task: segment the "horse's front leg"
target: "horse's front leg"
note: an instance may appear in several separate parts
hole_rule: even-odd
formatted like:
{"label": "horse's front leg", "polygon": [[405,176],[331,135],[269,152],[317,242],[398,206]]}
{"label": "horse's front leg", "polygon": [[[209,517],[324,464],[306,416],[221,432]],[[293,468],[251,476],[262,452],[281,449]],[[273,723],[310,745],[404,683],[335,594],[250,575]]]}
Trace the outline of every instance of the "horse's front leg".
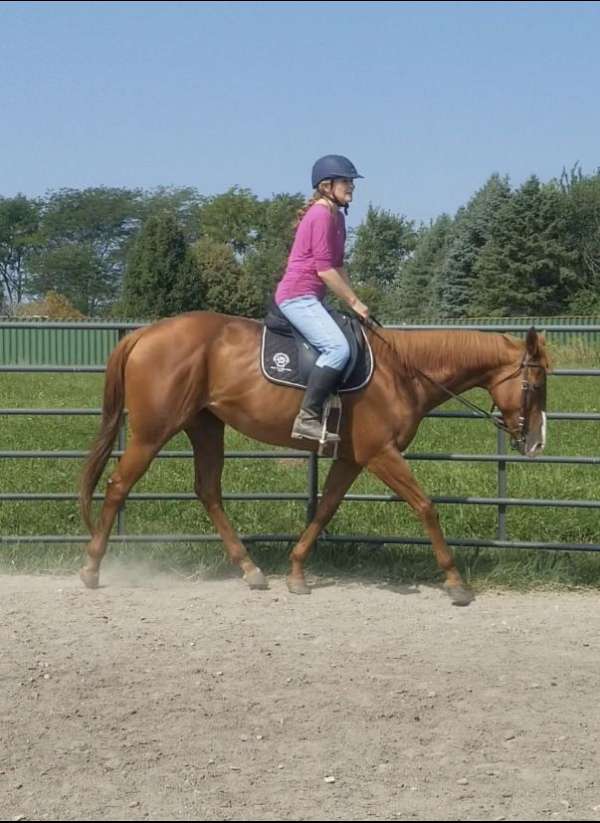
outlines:
{"label": "horse's front leg", "polygon": [[472,601],[474,596],[470,589],[466,587],[455,565],[453,555],[445,540],[439,524],[438,514],[432,502],[423,492],[413,475],[407,462],[395,446],[389,445],[367,463],[369,469],[398,495],[408,503],[420,518],[431,540],[438,565],[446,574],[445,587],[454,605],[467,605]]}
{"label": "horse's front leg", "polygon": [[344,495],[363,468],[352,461],[339,458],[332,463],[326,479],[322,495],[316,510],[314,518],[302,534],[290,555],[291,571],[287,580],[289,592],[296,594],[310,594],[310,589],[305,581],[304,572],[304,564],[317,538],[335,513]]}

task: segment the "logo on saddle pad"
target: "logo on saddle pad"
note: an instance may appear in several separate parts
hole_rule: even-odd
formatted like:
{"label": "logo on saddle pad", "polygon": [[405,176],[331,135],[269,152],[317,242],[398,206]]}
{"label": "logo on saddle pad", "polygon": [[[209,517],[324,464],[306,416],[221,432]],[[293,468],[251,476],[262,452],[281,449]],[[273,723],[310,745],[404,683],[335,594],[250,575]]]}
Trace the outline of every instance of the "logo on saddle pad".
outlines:
{"label": "logo on saddle pad", "polygon": [[275,365],[270,367],[271,370],[275,370],[278,374],[282,374],[286,372],[291,372],[291,369],[287,368],[290,361],[289,356],[283,352],[278,352],[273,355],[273,360]]}

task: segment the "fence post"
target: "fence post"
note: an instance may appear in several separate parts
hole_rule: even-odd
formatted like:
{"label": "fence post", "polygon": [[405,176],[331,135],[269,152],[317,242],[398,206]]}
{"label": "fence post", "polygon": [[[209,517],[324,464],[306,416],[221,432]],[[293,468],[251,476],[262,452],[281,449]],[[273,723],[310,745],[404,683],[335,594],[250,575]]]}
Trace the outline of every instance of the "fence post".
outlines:
{"label": "fence post", "polygon": [[[498,497],[504,498],[508,496],[507,461],[499,460],[497,466],[497,481]],[[506,504],[498,504],[498,513],[497,536],[498,540],[507,540],[506,519],[507,508]],[[497,429],[497,448],[498,454],[507,455],[506,446],[506,439],[505,432],[501,429]]]}
{"label": "fence post", "polygon": [[307,518],[307,525],[313,520],[316,512],[318,497],[318,459],[316,453],[312,452],[309,456],[308,461],[308,489]]}

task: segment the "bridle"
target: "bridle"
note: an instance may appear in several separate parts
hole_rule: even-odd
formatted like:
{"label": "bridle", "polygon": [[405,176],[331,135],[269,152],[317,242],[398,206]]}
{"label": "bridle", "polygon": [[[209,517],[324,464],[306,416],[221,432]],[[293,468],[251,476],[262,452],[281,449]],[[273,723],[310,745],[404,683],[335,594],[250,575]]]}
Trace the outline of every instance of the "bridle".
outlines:
{"label": "bridle", "polygon": [[[509,435],[512,448],[525,453],[526,442],[529,431],[529,416],[528,411],[533,393],[543,389],[545,394],[545,383],[531,383],[529,376],[529,369],[541,369],[546,376],[546,366],[540,363],[529,361],[529,353],[525,352],[522,361],[515,371],[489,387],[488,391],[518,376],[526,369],[526,373],[522,381],[522,386],[518,429],[513,429],[507,426],[502,417],[494,416],[495,403],[493,403],[489,412],[467,399],[455,393],[432,378],[416,366],[412,366],[417,373],[446,394],[459,402],[474,412],[477,416],[488,419],[499,429]],[[381,340],[391,348],[387,340],[379,336],[374,328],[374,324],[383,328],[381,323],[371,315],[365,325]],[[545,395],[542,400],[545,408]]]}
{"label": "bridle", "polygon": [[[545,380],[541,383],[532,383],[529,378],[529,369],[541,369],[546,377],[546,368],[543,364],[529,361],[529,353],[526,351],[520,365],[513,373],[491,386],[489,390],[520,374],[526,369],[526,374],[522,380],[521,398],[519,420],[519,426],[516,432],[508,428],[503,421],[493,417],[495,423],[511,436],[511,444],[512,448],[524,451],[529,430],[529,412],[532,397],[536,391],[543,391],[542,404],[545,411]],[[491,409],[492,414],[497,405],[493,403]]]}

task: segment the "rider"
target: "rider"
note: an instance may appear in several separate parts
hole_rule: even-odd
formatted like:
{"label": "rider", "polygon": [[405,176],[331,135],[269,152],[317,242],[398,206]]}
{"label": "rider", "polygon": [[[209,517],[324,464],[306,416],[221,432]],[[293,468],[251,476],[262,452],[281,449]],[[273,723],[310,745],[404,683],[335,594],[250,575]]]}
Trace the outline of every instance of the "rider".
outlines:
{"label": "rider", "polygon": [[[322,434],[322,412],[324,402],[336,386],[350,355],[349,345],[344,335],[322,304],[328,287],[341,298],[361,317],[366,320],[370,312],[353,291],[348,275],[343,267],[344,248],[346,236],[345,217],[354,192],[354,180],[362,177],[348,158],[340,155],[326,155],[316,161],[312,170],[313,195],[298,215],[295,237],[284,274],[276,289],[275,301],[286,318],[320,353],[309,378],[299,413],[294,422],[291,437],[321,440]],[[327,433],[327,441],[340,440],[337,434]]]}

